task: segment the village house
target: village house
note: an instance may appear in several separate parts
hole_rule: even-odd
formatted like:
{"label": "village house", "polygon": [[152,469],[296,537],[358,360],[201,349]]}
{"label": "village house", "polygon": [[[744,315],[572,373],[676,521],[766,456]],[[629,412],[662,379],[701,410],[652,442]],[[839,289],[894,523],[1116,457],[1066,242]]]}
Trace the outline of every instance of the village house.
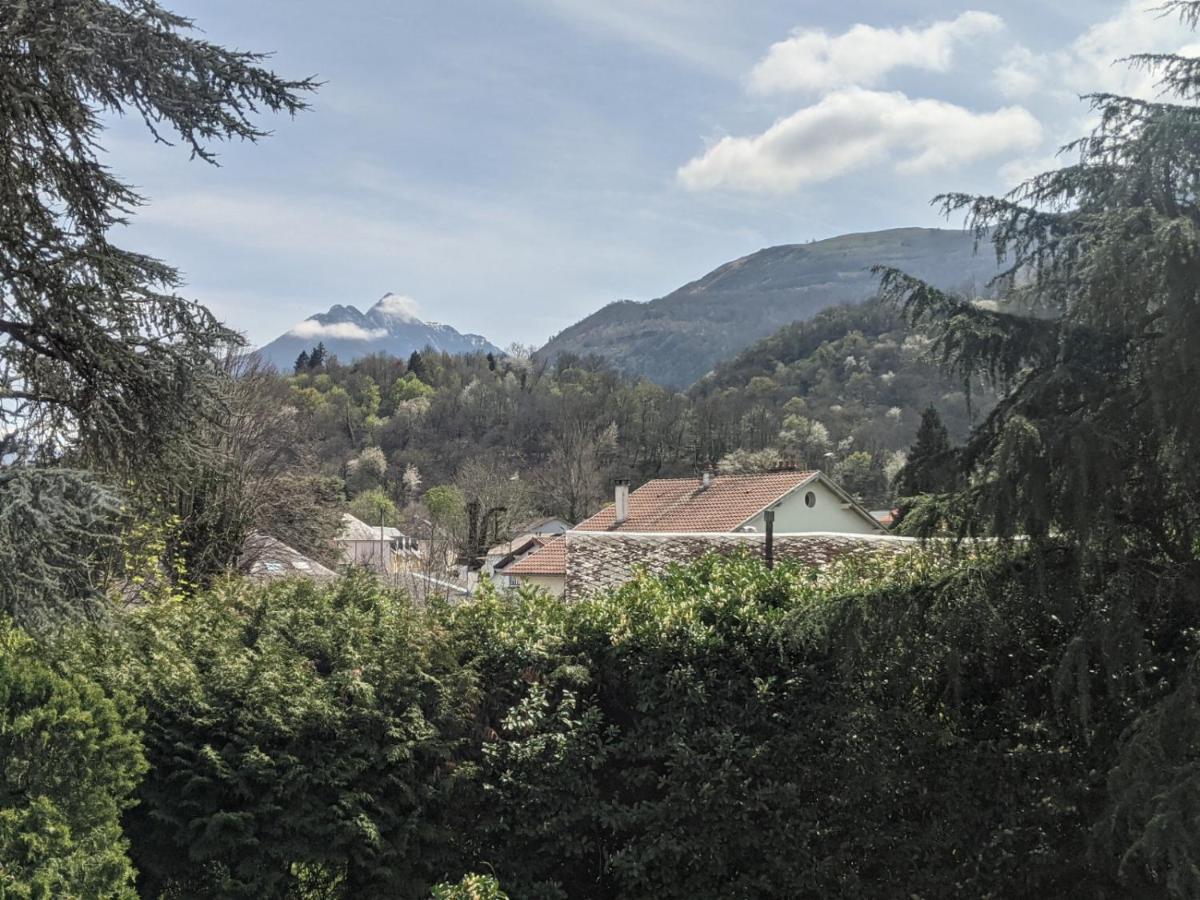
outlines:
{"label": "village house", "polygon": [[417,541],[410,539],[396,528],[385,526],[371,526],[347,512],[342,517],[342,526],[335,538],[335,546],[342,561],[349,565],[364,566],[382,574],[393,574],[406,569],[410,560],[420,556],[420,548]]}
{"label": "village house", "polygon": [[[833,536],[886,536],[886,528],[820,471],[778,471],[766,473],[737,475],[705,474],[699,478],[655,479],[630,492],[628,482],[617,482],[613,503],[579,525],[520,558],[497,567],[497,574],[509,582],[537,585],[559,596],[577,596],[627,577],[631,567],[617,561],[643,556],[642,562],[684,562],[711,550],[765,542],[768,514],[773,515],[773,532],[783,559],[790,550],[816,555],[838,552],[858,542],[833,540]],[[596,534],[648,536],[642,541],[600,544],[587,539]],[[810,536],[808,542],[783,541],[784,537]],[[599,553],[607,562],[599,566],[589,561]],[[715,542],[715,536],[740,535],[740,537]],[[813,535],[830,538],[814,544]],[[646,552],[630,550],[635,543],[643,547]],[[674,543],[664,541],[664,535],[674,538]]]}
{"label": "village house", "polygon": [[246,537],[238,563],[238,569],[254,582],[268,582],[293,578],[305,578],[320,581],[332,581],[338,578],[337,573],[272,536],[255,530]]}

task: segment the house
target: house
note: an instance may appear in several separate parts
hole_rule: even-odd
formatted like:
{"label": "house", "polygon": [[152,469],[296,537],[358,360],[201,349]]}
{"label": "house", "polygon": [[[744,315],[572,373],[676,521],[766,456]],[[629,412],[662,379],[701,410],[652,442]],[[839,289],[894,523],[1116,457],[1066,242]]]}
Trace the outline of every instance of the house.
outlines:
{"label": "house", "polygon": [[238,569],[252,581],[267,582],[292,578],[307,578],[319,581],[332,581],[339,577],[336,573],[320,563],[305,556],[298,551],[270,535],[256,531],[249,534],[243,544],[243,550],[238,562]]}
{"label": "house", "polygon": [[774,513],[773,530],[776,535],[816,534],[883,535],[887,530],[835,483],[819,471],[778,471],[766,473],[738,475],[705,474],[699,478],[653,479],[631,493],[627,481],[617,482],[614,503],[534,552],[498,569],[499,573],[518,582],[538,585],[560,596],[567,592],[568,560],[577,534],[591,532],[634,534],[765,534],[768,510]]}
{"label": "house", "polygon": [[533,535],[539,537],[553,537],[564,533],[574,527],[567,521],[558,517],[544,517],[521,524],[513,532],[519,535]]}
{"label": "house", "polygon": [[548,535],[544,536],[523,532],[512,539],[489,548],[486,552],[481,572],[504,586],[509,586],[507,577],[497,572],[545,546],[554,536]]}
{"label": "house", "polygon": [[397,528],[385,526],[372,526],[347,513],[342,515],[342,526],[335,539],[335,545],[342,560],[349,565],[365,566],[383,574],[389,574],[404,569],[406,558],[419,556],[420,550],[418,543],[408,538]]}

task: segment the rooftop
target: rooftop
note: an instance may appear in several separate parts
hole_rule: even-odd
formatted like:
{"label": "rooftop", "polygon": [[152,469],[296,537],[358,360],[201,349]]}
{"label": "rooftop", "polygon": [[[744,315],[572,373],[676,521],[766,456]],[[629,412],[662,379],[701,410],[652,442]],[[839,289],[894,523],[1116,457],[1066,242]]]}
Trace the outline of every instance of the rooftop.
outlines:
{"label": "rooftop", "polygon": [[756,474],[713,476],[707,487],[698,478],[654,479],[629,494],[629,516],[622,524],[615,525],[615,507],[610,505],[576,527],[576,531],[675,532],[729,532],[793,490],[818,475],[817,471],[782,471]]}
{"label": "rooftop", "polygon": [[342,526],[336,538],[340,541],[378,541],[382,540],[389,541],[400,538],[403,534],[396,528],[386,526],[382,527],[369,525],[349,513],[344,513],[342,517]]}
{"label": "rooftop", "polygon": [[238,566],[251,580],[268,581],[289,578],[310,578],[318,580],[332,580],[338,577],[337,573],[318,562],[307,557],[278,539],[261,532],[252,532],[245,540]]}
{"label": "rooftop", "polygon": [[563,575],[566,565],[566,535],[551,540],[540,549],[502,569],[504,575]]}

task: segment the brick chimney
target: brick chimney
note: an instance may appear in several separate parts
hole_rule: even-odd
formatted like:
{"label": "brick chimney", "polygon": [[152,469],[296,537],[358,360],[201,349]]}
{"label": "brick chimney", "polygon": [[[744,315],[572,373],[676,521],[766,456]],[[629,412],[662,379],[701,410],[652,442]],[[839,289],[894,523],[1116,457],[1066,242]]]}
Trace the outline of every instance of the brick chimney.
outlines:
{"label": "brick chimney", "polygon": [[629,513],[629,479],[618,479],[615,483],[615,511],[614,526],[618,526],[624,523],[628,519]]}

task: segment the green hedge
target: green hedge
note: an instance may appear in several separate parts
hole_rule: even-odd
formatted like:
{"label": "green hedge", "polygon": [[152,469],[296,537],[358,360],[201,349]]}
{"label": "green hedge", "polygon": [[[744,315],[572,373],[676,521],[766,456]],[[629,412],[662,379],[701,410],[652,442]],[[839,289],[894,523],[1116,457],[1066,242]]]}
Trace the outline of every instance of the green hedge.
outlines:
{"label": "green hedge", "polygon": [[569,606],[543,595],[487,596],[457,608],[419,609],[361,579],[323,590],[299,583],[258,589],[232,584],[197,599],[133,612],[113,632],[91,632],[68,648],[70,666],[88,670],[114,694],[136,695],[146,712],[145,749],[151,768],[124,823],[143,896],[427,897],[473,872],[490,872],[509,895],[522,898],[1200,896],[1195,638],[1200,612],[1194,572],[1179,566],[1082,573],[1068,556],[997,555],[954,561],[925,556],[844,566],[825,576],[785,565],[769,572],[753,559],[710,559],[661,579],[642,578],[610,595]]}
{"label": "green hedge", "polygon": [[136,733],[139,716],[125,696],[106,697],[101,688],[82,675],[64,675],[43,661],[40,649],[19,631],[0,619],[0,898],[78,898],[133,897],[133,870],[125,853],[128,843],[122,834],[120,816],[146,767]]}

